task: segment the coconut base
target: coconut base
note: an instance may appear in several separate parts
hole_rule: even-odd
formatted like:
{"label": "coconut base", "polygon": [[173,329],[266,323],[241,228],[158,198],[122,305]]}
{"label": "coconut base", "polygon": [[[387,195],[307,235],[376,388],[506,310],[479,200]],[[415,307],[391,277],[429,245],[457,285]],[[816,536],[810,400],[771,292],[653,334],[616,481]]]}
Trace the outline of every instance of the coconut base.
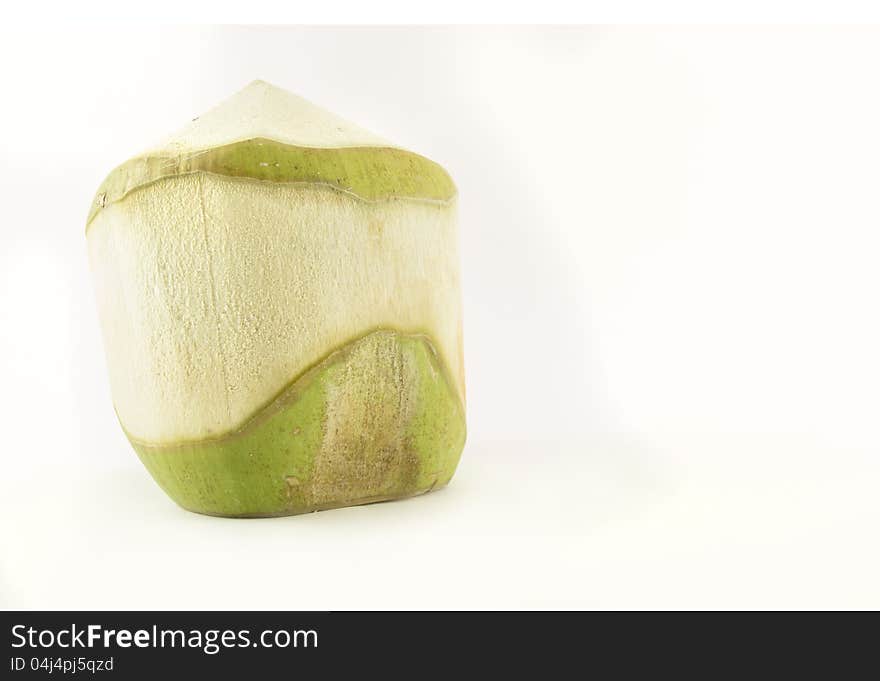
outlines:
{"label": "coconut base", "polygon": [[129,438],[140,459],[163,490],[184,509],[204,514],[228,517],[274,517],[416,496],[447,484],[453,475],[466,439],[464,409],[446,369],[427,337],[380,329],[346,345],[294,380],[284,391],[237,430],[218,438],[178,444],[150,444]]}

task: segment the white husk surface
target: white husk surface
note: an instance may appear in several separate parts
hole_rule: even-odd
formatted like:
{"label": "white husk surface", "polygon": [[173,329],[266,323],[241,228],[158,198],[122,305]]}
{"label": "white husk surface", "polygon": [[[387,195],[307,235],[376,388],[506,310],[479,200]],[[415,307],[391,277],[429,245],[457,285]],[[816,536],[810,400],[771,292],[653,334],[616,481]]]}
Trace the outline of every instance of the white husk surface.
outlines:
{"label": "white husk surface", "polygon": [[[464,399],[455,204],[403,199],[371,203],[326,186],[264,182],[199,173],[167,178],[141,188],[99,211],[88,231],[89,248],[115,406],[123,427],[135,438],[150,443],[171,443],[220,436],[240,426],[304,370],[347,342],[377,327],[429,334]],[[257,134],[288,143],[330,143],[327,119],[290,125],[285,134],[277,128],[291,117],[272,108],[256,110],[242,134],[222,114],[213,116],[219,127],[184,137],[185,145],[223,144]],[[260,83],[248,87],[263,103],[267,86],[276,105],[288,110],[287,94]],[[251,107],[247,97],[234,103],[232,118]]]}

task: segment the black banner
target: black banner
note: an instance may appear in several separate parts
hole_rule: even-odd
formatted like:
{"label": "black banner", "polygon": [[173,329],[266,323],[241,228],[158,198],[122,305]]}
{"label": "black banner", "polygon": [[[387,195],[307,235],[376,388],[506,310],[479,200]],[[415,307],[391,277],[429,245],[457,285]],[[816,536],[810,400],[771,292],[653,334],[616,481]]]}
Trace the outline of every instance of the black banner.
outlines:
{"label": "black banner", "polygon": [[591,672],[670,671],[693,671],[711,675],[789,673],[796,667],[839,677],[844,669],[874,669],[874,625],[851,630],[826,624],[808,626],[811,615],[787,613],[766,614],[558,613],[440,613],[178,612],[48,612],[8,611],[0,613],[6,643],[0,678],[17,679],[40,678],[177,678],[193,672],[200,678],[254,678],[253,674],[272,672],[289,679],[308,673],[331,679],[344,672],[382,678],[419,675],[424,670],[458,675],[478,668],[540,674],[541,678],[580,676]]}

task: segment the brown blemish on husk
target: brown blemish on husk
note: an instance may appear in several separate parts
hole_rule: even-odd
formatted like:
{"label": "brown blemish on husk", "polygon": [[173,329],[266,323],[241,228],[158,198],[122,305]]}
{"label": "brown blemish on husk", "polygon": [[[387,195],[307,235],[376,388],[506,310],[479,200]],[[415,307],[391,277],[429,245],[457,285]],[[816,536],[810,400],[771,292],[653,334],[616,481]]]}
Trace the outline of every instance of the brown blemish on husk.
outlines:
{"label": "brown blemish on husk", "polygon": [[390,334],[377,333],[356,347],[352,358],[327,387],[327,408],[323,424],[323,438],[321,448],[316,457],[308,495],[311,506],[397,496],[412,492],[419,473],[419,461],[406,436],[407,428],[414,410],[419,388],[419,375],[413,359],[408,353],[403,352]]}
{"label": "brown blemish on husk", "polygon": [[297,477],[293,476],[285,476],[286,492],[286,496],[288,500],[290,500],[294,491],[298,489],[300,485],[300,481]]}

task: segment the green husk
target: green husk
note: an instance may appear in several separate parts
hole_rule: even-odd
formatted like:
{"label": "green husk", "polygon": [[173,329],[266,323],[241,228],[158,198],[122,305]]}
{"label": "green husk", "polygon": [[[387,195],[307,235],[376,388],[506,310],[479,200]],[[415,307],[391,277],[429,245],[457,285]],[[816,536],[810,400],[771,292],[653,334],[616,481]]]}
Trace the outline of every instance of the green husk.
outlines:
{"label": "green husk", "polygon": [[185,509],[212,515],[251,517],[287,515],[417,495],[448,483],[455,471],[465,440],[464,408],[442,363],[427,337],[382,330],[370,333],[338,350],[290,384],[276,399],[235,432],[217,439],[171,445],[153,445],[130,438],[141,460],[164,491]]}
{"label": "green husk", "polygon": [[86,230],[102,208],[121,199],[139,188],[168,177],[198,172],[276,182],[322,184],[332,186],[366,201],[375,201],[395,198],[447,202],[455,196],[456,188],[447,172],[435,162],[412,152],[390,147],[313,148],[296,146],[262,138],[254,138],[201,151],[174,155],[145,155],[129,160],[112,171],[100,186],[92,203],[86,223]]}

